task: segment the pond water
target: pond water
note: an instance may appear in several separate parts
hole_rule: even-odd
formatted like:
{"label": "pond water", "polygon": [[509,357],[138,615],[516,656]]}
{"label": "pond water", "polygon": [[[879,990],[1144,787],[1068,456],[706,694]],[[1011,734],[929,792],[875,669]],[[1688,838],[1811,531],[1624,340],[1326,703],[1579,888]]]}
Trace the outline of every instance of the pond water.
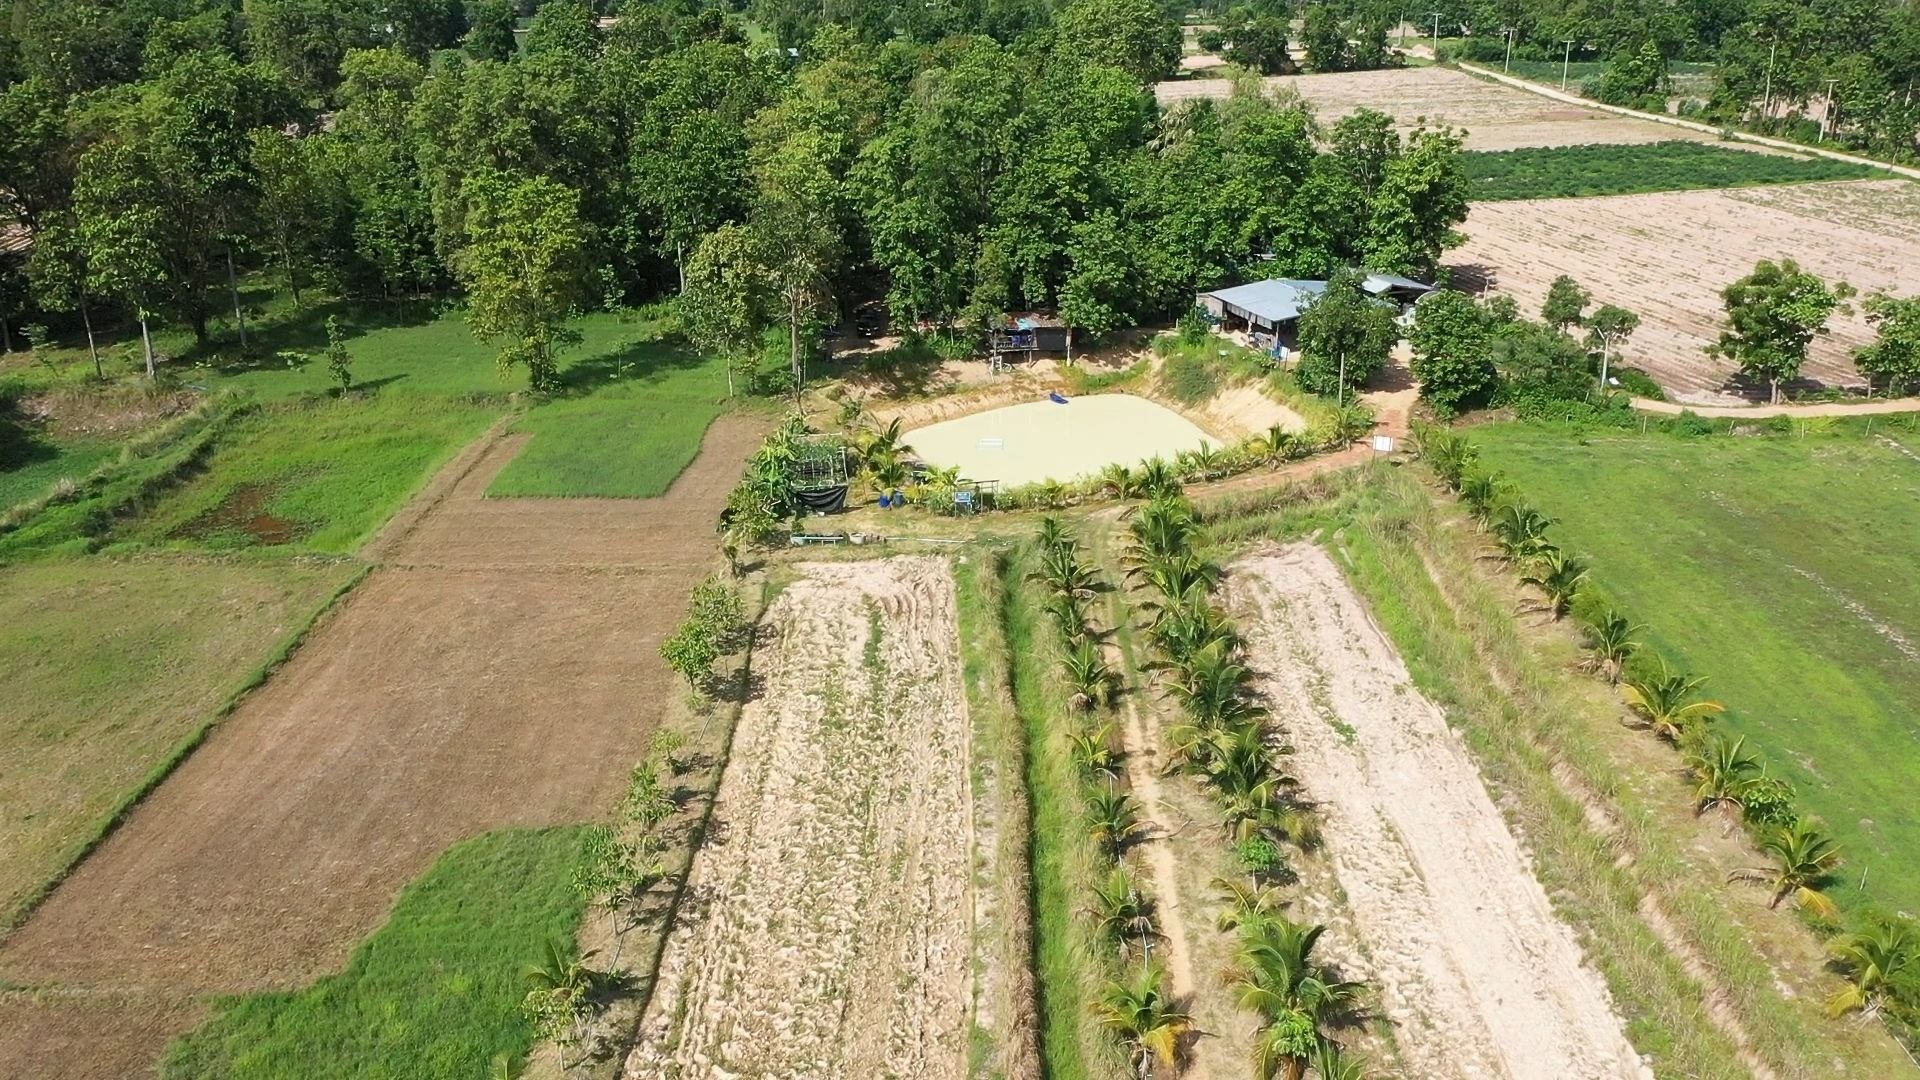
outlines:
{"label": "pond water", "polygon": [[1095,474],[1110,464],[1136,465],[1156,456],[1170,460],[1179,452],[1198,449],[1203,443],[1217,448],[1225,444],[1176,412],[1145,398],[1120,393],[1075,397],[1063,405],[1045,398],[957,418],[907,432],[903,439],[922,460],[941,467],[958,466],[966,479],[998,482],[1005,488],[1051,479],[1064,482]]}

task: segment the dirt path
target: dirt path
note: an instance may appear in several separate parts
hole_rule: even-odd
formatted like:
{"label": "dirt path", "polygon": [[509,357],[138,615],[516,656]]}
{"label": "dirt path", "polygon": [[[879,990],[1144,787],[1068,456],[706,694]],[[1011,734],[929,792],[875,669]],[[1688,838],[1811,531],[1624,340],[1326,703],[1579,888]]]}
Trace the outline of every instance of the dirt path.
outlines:
{"label": "dirt path", "polygon": [[[1133,694],[1127,695],[1123,707],[1125,720],[1119,729],[1130,787],[1148,818],[1154,823],[1156,835],[1148,840],[1145,853],[1162,931],[1161,958],[1165,965],[1172,997],[1180,1001],[1191,1001],[1196,988],[1191,949],[1186,936],[1186,918],[1179,885],[1177,859],[1167,840],[1175,810],[1164,794],[1160,781],[1164,764],[1158,749],[1164,744],[1156,723],[1151,729],[1143,719]],[[1120,649],[1109,646],[1108,662],[1118,670],[1121,664]],[[1196,1047],[1195,1064],[1199,1065],[1200,1047]]]}
{"label": "dirt path", "polygon": [[624,1070],[634,1080],[758,1077],[800,1078],[891,1077],[901,1080],[956,1080],[968,1072],[972,954],[970,724],[960,681],[954,586],[944,559],[908,556],[874,561],[803,565],[764,619],[773,639],[755,652],[765,688],[742,712],[714,811],[716,831],[698,857],[685,907],[669,941],[641,1039]]}
{"label": "dirt path", "polygon": [[1475,64],[1461,62],[1457,66],[1462,70],[1532,94],[1585,109],[1665,125],[1692,133],[1798,154],[1815,155],[1837,161],[1872,167],[1920,181],[1920,169],[1893,165],[1836,151],[1714,126],[1668,115],[1603,104],[1570,92],[1559,90]]}
{"label": "dirt path", "polygon": [[1628,1042],[1599,975],[1587,965],[1572,934],[1555,916],[1548,898],[1443,714],[1414,690],[1401,662],[1324,550],[1303,543],[1235,564],[1228,588],[1248,630],[1253,665],[1295,748],[1295,770],[1324,812],[1330,857],[1369,952],[1361,975],[1377,985],[1383,1011],[1392,1022],[1408,1074],[1428,1080],[1506,1077],[1515,1080],[1619,1080],[1652,1076]]}
{"label": "dirt path", "polygon": [[1678,415],[1686,410],[1707,418],[1765,419],[1783,416],[1797,418],[1861,416],[1920,412],[1920,396],[1861,402],[1826,402],[1820,403],[1740,406],[1701,406],[1635,397],[1632,401],[1633,408],[1645,412],[1663,415]]}
{"label": "dirt path", "polygon": [[463,453],[367,551],[381,565],[236,712],[0,948],[0,982],[42,989],[39,996],[0,1002],[0,1076],[104,1076],[103,1062],[154,1061],[182,1012],[156,1006],[154,1023],[118,1025],[50,1069],[11,1067],[39,1059],[32,1031],[68,1031],[85,1022],[79,1003],[130,992],[180,1004],[197,995],[296,987],[341,966],[355,945],[380,924],[398,891],[457,840],[500,827],[591,820],[610,807],[657,718],[661,686],[670,682],[657,646],[684,610],[686,594],[712,561],[717,516],[761,425],[729,416],[710,428],[700,456],[663,497],[651,500],[487,500],[484,487],[520,446],[518,438],[489,439]]}

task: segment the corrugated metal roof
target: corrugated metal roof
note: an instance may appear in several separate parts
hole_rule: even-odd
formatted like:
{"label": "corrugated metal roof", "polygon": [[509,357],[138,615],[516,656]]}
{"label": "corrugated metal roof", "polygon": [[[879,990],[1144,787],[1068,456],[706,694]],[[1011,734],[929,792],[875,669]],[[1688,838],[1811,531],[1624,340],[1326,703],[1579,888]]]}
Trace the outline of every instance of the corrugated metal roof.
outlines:
{"label": "corrugated metal roof", "polygon": [[1327,282],[1296,279],[1269,279],[1204,294],[1241,313],[1247,314],[1264,323],[1275,324],[1295,320],[1310,302],[1325,291]]}
{"label": "corrugated metal roof", "polygon": [[1368,272],[1362,287],[1368,292],[1376,295],[1394,288],[1410,289],[1426,292],[1433,291],[1433,286],[1403,276],[1373,272]]}

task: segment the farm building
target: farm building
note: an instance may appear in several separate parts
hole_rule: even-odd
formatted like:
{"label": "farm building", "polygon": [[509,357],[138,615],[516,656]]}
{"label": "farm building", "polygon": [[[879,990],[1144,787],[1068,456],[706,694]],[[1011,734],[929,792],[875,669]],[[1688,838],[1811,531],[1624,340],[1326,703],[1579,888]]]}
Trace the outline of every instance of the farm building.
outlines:
{"label": "farm building", "polygon": [[[1271,334],[1291,330],[1300,315],[1327,287],[1327,281],[1300,279],[1270,279],[1199,294],[1195,304],[1230,328],[1244,328],[1257,333]],[[1402,276],[1369,272],[1361,287],[1374,297],[1401,307],[1432,291],[1430,286]]]}

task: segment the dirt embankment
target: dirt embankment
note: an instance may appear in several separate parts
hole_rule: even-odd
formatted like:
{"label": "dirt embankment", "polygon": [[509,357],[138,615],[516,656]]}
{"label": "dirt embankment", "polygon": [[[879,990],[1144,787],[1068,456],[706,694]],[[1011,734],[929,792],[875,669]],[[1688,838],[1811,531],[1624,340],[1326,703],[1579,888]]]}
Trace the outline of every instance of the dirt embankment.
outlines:
{"label": "dirt embankment", "polygon": [[899,1080],[956,1080],[967,1073],[972,972],[970,727],[960,681],[953,581],[943,559],[899,556],[881,561],[803,565],[763,620],[770,639],[755,656],[764,678],[762,694],[743,709],[715,808],[713,832],[695,867],[688,900],[669,942],[642,1036],[624,1071],[631,1080],[765,1077],[893,1077]]}
{"label": "dirt embankment", "polygon": [[1248,630],[1252,664],[1295,749],[1292,769],[1324,814],[1328,852],[1368,955],[1350,959],[1351,973],[1377,986],[1382,1010],[1395,1027],[1406,1075],[1429,1080],[1638,1080],[1652,1075],[1629,1043],[1600,976],[1586,963],[1570,930],[1557,919],[1545,892],[1444,715],[1415,689],[1399,657],[1321,548],[1299,544],[1236,563],[1229,578],[1230,595]]}

